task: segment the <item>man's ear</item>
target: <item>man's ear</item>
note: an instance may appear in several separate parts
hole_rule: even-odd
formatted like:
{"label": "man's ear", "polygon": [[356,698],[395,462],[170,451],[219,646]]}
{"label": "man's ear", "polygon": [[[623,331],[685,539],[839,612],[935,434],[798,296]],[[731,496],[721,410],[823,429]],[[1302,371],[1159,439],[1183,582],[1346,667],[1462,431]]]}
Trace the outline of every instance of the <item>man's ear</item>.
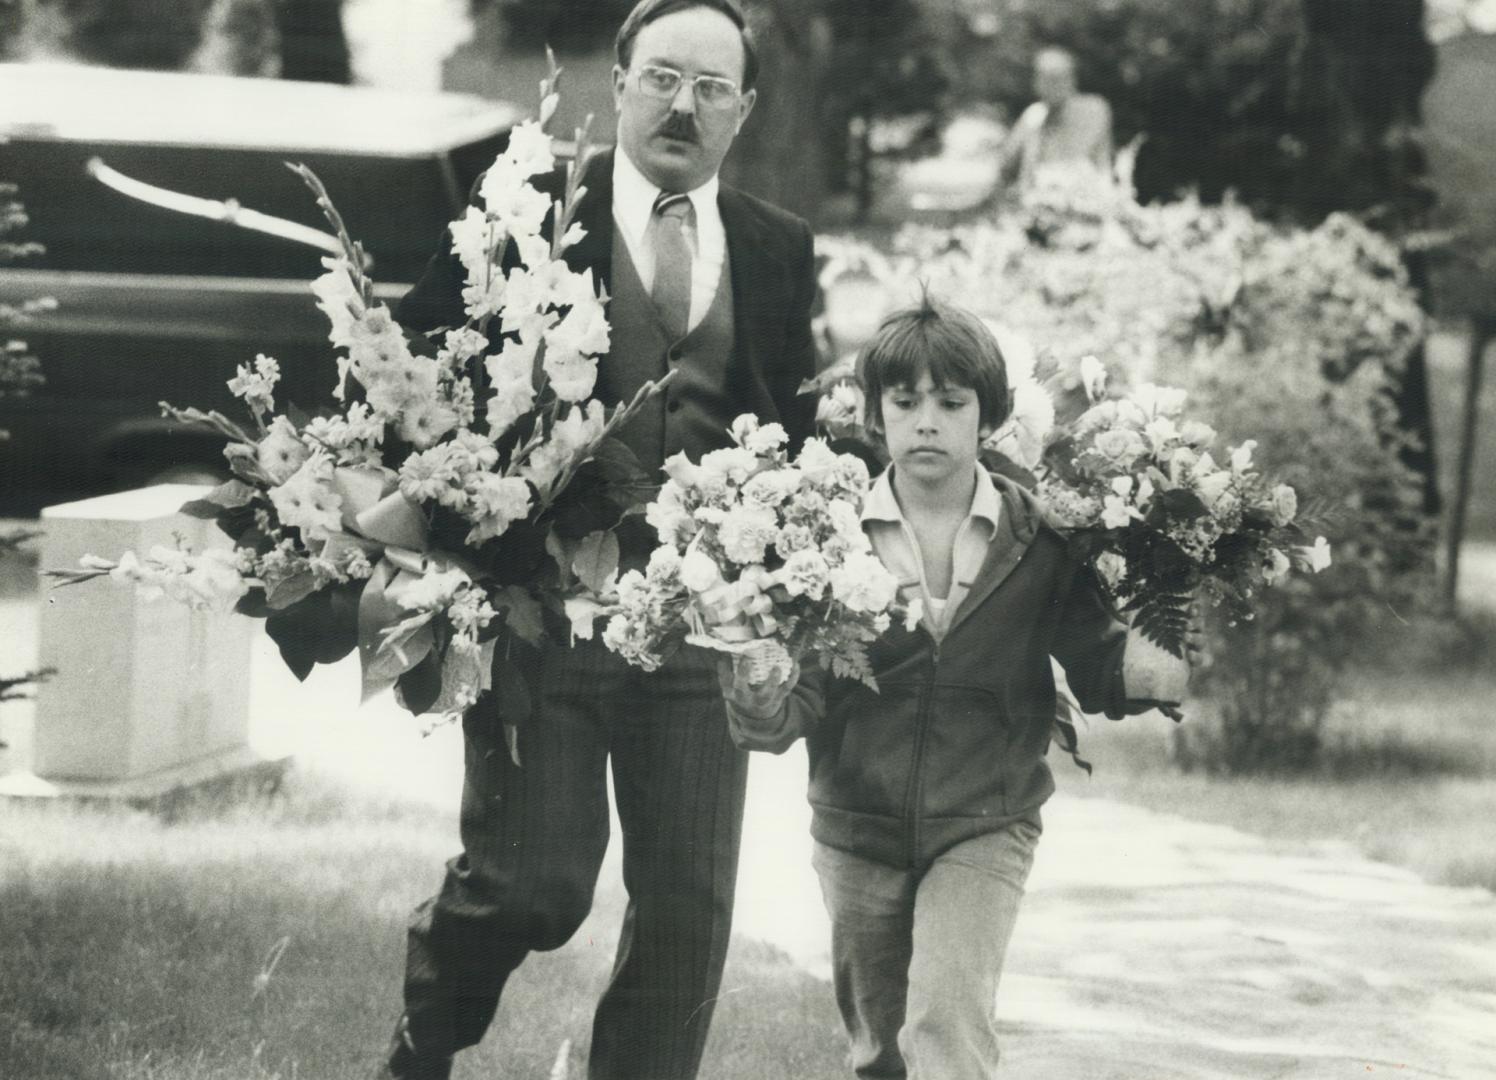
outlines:
{"label": "man's ear", "polygon": [[737,120],[736,131],[740,133],[757,100],[757,89],[751,89],[742,95],[742,99],[739,106],[739,115]]}
{"label": "man's ear", "polygon": [[628,73],[623,67],[616,64],[612,67],[612,95],[616,113],[621,109],[621,101],[627,79]]}

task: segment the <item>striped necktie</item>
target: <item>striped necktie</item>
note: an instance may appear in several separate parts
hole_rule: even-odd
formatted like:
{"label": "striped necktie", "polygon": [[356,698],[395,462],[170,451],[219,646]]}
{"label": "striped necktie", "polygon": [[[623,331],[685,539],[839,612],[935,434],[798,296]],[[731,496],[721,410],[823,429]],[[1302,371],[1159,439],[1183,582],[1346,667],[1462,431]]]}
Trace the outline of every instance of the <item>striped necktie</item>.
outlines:
{"label": "striped necktie", "polygon": [[651,297],[672,341],[680,341],[688,332],[691,301],[692,253],[685,229],[694,226],[694,209],[687,195],[662,192],[654,202],[652,220],[655,263]]}

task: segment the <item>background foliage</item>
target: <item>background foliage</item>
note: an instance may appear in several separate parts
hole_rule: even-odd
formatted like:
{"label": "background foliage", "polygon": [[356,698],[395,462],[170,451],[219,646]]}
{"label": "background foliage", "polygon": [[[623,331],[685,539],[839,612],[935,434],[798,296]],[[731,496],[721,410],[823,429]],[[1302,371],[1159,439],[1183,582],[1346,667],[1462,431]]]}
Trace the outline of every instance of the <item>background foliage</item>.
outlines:
{"label": "background foliage", "polygon": [[1155,381],[1188,389],[1187,417],[1205,420],[1218,430],[1220,447],[1256,438],[1262,470],[1296,486],[1303,515],[1335,546],[1334,567],[1258,597],[1259,613],[1253,621],[1213,627],[1215,661],[1198,686],[1214,704],[1215,721],[1190,724],[1182,750],[1190,762],[1223,770],[1306,768],[1317,763],[1322,731],[1348,662],[1362,650],[1395,641],[1431,594],[1430,521],[1422,512],[1419,479],[1404,463],[1393,398],[1425,329],[1412,284],[1394,246],[1349,216],[1334,215],[1313,229],[1273,224],[1235,203],[1207,206],[1196,200],[1142,206],[1120,188],[1079,185],[1040,188],[1018,208],[954,230],[907,228],[885,253],[832,240],[825,246],[842,267],[889,282],[889,302],[920,277],[939,293],[1026,337],[1060,373],[1052,379],[1062,413],[1079,407],[1076,371],[1080,357],[1096,353],[1124,384]]}

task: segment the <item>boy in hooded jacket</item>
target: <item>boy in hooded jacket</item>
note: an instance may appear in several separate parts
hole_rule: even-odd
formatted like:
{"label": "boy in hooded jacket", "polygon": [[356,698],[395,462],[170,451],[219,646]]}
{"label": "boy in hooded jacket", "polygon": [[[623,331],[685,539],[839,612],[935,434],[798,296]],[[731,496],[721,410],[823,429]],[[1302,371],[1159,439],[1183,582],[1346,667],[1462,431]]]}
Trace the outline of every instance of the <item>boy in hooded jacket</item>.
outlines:
{"label": "boy in hooded jacket", "polygon": [[[860,516],[874,551],[899,580],[902,598],[923,604],[921,622],[912,632],[896,625],[868,649],[878,688],[797,667],[780,684],[750,682],[750,667],[725,658],[718,665],[733,738],[741,748],[780,753],[802,736],[808,743],[814,862],[831,922],[834,987],[859,1079],[960,1080],[992,1077],[998,1063],[994,995],[1041,828],[1040,808],[1055,788],[1045,757],[1057,708],[1051,656],[1059,662],[1082,709],[1116,718],[1182,699],[1190,665],[1129,662],[1130,629],[1121,622],[1090,567],[1073,558],[1027,489],[980,466],[979,448],[1010,412],[1008,381],[999,343],[975,315],[928,298],[887,318],[858,361],[870,431],[886,445],[890,464],[874,484]],[[1196,655],[1201,638],[1192,626],[1185,653]]]}

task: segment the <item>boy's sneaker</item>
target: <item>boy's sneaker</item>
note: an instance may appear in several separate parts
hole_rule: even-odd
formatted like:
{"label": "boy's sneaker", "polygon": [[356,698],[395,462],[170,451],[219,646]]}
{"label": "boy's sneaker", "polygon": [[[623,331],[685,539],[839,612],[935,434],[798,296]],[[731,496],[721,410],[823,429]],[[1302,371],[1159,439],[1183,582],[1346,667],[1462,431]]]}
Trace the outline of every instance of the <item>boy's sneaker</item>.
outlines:
{"label": "boy's sneaker", "polygon": [[453,1064],[453,1056],[449,1055],[437,1057],[422,1056],[417,1051],[409,1035],[407,1017],[402,1015],[396,1026],[385,1060],[376,1072],[373,1080],[449,1080]]}

